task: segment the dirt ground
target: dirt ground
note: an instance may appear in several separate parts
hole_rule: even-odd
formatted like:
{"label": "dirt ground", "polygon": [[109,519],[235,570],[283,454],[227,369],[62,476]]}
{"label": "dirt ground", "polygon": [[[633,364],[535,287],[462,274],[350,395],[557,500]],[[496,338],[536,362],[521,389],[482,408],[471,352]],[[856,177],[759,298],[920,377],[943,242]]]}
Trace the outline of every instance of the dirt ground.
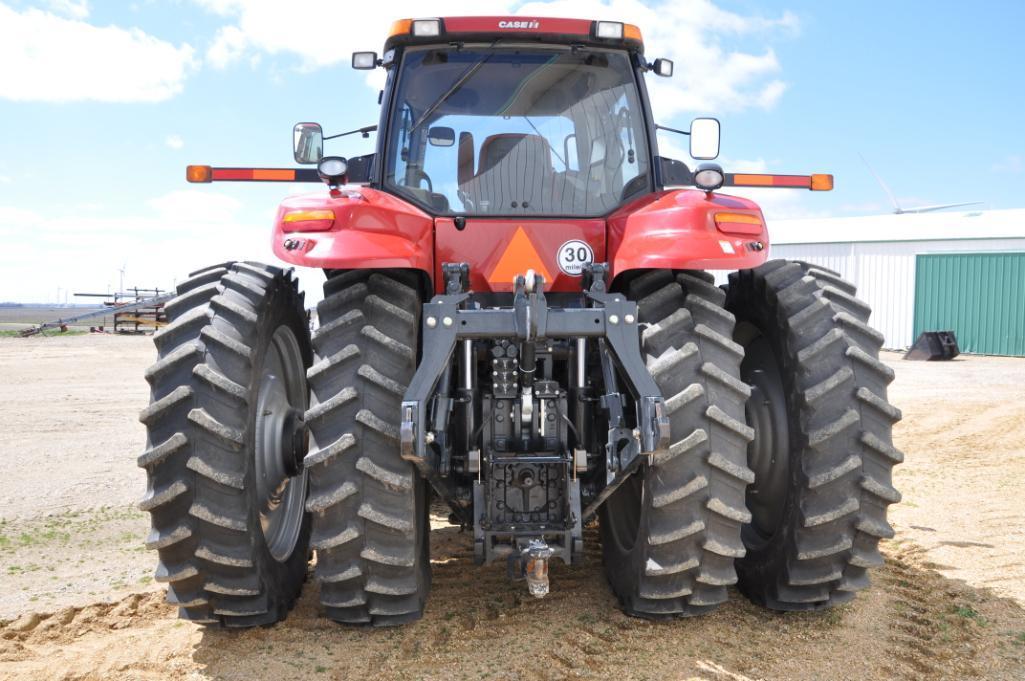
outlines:
{"label": "dirt ground", "polygon": [[153,359],[149,338],[79,336],[0,340],[0,447],[5,464],[0,484],[0,679],[201,679],[306,678],[549,679],[580,678],[749,680],[758,679],[1025,679],[1025,359],[970,357],[947,363],[909,363],[890,353],[885,358],[898,372],[890,397],[905,413],[894,437],[907,458],[894,475],[905,500],[890,512],[898,536],[883,547],[889,564],[874,574],[874,585],[852,604],[824,613],[776,615],[755,607],[735,591],[729,604],[708,617],[655,624],[622,616],[604,580],[593,529],[585,565],[552,568],[552,594],[541,602],[528,597],[522,584],[508,583],[502,566],[474,567],[470,538],[436,517],[432,534],[433,589],[424,620],[396,630],[345,629],[317,616],[317,587],[311,580],[296,610],[280,626],[243,632],[208,630],[179,621],[149,577],[156,558],[141,548],[148,520],[133,507],[144,486],[144,473],[134,465],[144,437],[135,415],[148,397],[141,370]]}

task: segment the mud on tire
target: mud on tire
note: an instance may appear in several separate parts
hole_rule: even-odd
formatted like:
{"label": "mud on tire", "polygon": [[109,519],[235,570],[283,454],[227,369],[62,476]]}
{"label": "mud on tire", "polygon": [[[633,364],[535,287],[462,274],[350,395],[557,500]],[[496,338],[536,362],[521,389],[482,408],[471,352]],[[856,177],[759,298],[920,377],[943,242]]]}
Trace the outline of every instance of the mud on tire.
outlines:
{"label": "mud on tire", "polygon": [[145,373],[151,388],[151,403],[139,416],[147,431],[147,448],[137,461],[146,471],[149,484],[139,508],[151,514],[152,530],[145,544],[160,554],[155,580],[167,583],[167,601],[179,606],[181,617],[203,623],[245,626],[270,624],[283,619],[296,600],[306,575],[310,522],[302,507],[306,479],[301,475],[287,479],[285,490],[297,499],[295,525],[268,539],[262,528],[255,459],[258,399],[266,362],[291,363],[295,379],[282,389],[299,415],[306,406],[304,371],[311,361],[308,327],[299,291],[290,271],[255,263],[227,263],[196,272],[177,288],[177,296],[165,306],[169,323],[154,336],[159,358]]}
{"label": "mud on tire", "polygon": [[648,368],[665,397],[671,427],[670,450],[644,467],[611,496],[601,509],[600,521],[605,571],[617,596],[628,614],[651,618],[693,615],[710,610],[727,599],[727,586],[736,582],[734,560],[744,554],[740,527],[751,519],[744,503],[745,487],[754,477],[746,465],[746,447],[753,433],[744,421],[744,405],[750,389],[738,378],[743,349],[732,340],[734,317],[722,307],[725,295],[705,272],[650,271],[634,278],[625,287],[627,296],[638,303],[642,334],[642,349]]}
{"label": "mud on tire", "polygon": [[801,262],[770,261],[761,267],[731,274],[726,307],[737,317],[735,339],[746,347],[742,376],[756,388],[749,405],[749,418],[758,433],[748,463],[759,475],[748,491],[748,504],[755,516],[743,532],[748,554],[738,561],[739,589],[755,602],[775,610],[810,610],[846,602],[868,585],[867,570],[884,562],[877,548],[880,539],[894,536],[886,518],[887,506],[901,499],[891,482],[891,469],[903,456],[892,446],[891,429],[901,412],[887,402],[886,389],[895,374],[877,358],[884,337],[867,325],[870,308],[855,297],[855,287],[831,271]]}
{"label": "mud on tire", "polygon": [[416,274],[400,271],[353,271],[334,273],[325,284],[325,298],[318,307],[320,327],[313,337],[316,359],[308,374],[313,396],[306,418],[311,434],[311,447],[305,461],[312,482],[308,508],[313,513],[313,544],[317,557],[316,575],[321,585],[321,601],[328,617],[342,623],[400,624],[421,617],[430,584],[427,496],[426,485],[410,463],[400,458],[399,421],[401,399],[416,369],[421,304]]}

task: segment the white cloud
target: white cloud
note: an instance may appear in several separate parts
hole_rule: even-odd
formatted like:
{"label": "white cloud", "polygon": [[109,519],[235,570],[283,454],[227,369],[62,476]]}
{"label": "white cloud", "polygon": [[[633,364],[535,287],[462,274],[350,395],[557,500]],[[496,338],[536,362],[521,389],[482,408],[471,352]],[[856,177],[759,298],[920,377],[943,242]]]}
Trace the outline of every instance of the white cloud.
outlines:
{"label": "white cloud", "polygon": [[[684,111],[718,112],[773,107],[785,91],[786,83],[779,78],[781,67],[773,49],[764,46],[748,52],[723,47],[722,38],[741,37],[755,45],[759,36],[798,31],[798,18],[788,11],[775,18],[744,15],[720,9],[710,0],[676,0],[648,4],[637,0],[555,0],[551,2],[523,2],[519,0],[499,0],[487,5],[488,14],[516,14],[522,16],[575,16],[598,19],[624,20],[639,25],[644,35],[648,57],[664,56],[676,60],[676,73],[672,79],[651,78],[649,84],[656,114],[662,121]],[[217,67],[227,67],[249,53],[290,54],[297,56],[303,69],[313,69],[347,62],[353,49],[379,49],[391,23],[395,18],[424,15],[427,10],[433,16],[480,14],[481,3],[462,0],[437,0],[425,11],[423,3],[406,0],[361,6],[357,17],[350,4],[296,0],[287,4],[272,0],[194,0],[212,12],[235,21],[219,30],[207,53],[207,59]],[[370,87],[380,88],[381,74],[375,71],[367,80]]]}
{"label": "white cloud", "polygon": [[1011,154],[1006,157],[992,166],[992,171],[1000,173],[1022,173],[1025,169],[1025,157]]}
{"label": "white cloud", "polygon": [[165,145],[169,148],[173,150],[181,150],[184,146],[184,139],[180,135],[174,134],[170,134],[165,139]]}
{"label": "white cloud", "polygon": [[195,65],[192,48],[187,44],[177,46],[149,35],[138,29],[126,29],[115,26],[98,27],[80,20],[66,18],[32,8],[20,12],[0,3],[0,96],[0,100],[57,102],[88,100],[118,102],[153,102],[165,100],[179,93],[189,72]]}
{"label": "white cloud", "polygon": [[53,11],[58,14],[74,19],[84,19],[88,17],[90,10],[88,0],[47,0],[45,4]]}
{"label": "white cloud", "polygon": [[12,183],[12,178],[8,176],[4,175],[0,175],[0,184],[8,184]]}
{"label": "white cloud", "polygon": [[248,46],[248,39],[245,33],[236,26],[225,26],[218,30],[213,43],[207,51],[206,56],[207,62],[216,68],[223,69],[242,58]]}

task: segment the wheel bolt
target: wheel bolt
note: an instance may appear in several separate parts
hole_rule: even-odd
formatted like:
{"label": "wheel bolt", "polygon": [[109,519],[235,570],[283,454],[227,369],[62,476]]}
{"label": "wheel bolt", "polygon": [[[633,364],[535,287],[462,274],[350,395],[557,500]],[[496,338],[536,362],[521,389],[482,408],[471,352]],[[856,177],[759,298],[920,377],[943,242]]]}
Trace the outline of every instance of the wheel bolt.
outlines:
{"label": "wheel bolt", "polygon": [[436,327],[437,323],[437,319],[433,316],[429,316],[426,320],[426,324],[429,328],[433,328]]}

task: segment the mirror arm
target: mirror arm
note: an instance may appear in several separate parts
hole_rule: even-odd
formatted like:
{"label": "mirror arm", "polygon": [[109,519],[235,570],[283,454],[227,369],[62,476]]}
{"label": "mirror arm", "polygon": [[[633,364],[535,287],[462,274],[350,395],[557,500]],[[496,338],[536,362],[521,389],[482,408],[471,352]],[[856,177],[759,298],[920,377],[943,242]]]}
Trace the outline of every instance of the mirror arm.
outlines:
{"label": "mirror arm", "polygon": [[655,124],[655,128],[662,130],[688,136],[690,135],[690,131],[684,131],[677,129],[661,125],[662,124]]}
{"label": "mirror arm", "polygon": [[378,125],[372,125],[361,128],[330,136],[326,136],[323,138],[325,141],[359,133],[365,138],[369,137],[369,133],[378,130]]}

